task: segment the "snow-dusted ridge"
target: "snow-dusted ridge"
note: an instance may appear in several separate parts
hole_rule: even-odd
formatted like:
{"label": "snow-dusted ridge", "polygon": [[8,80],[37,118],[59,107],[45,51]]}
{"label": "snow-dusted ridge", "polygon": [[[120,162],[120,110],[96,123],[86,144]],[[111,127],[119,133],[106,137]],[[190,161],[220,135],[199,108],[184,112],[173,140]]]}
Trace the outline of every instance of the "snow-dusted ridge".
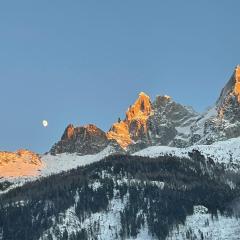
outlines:
{"label": "snow-dusted ridge", "polygon": [[179,157],[187,157],[188,159],[189,155],[188,154],[194,150],[197,150],[206,157],[210,157],[211,158],[216,162],[222,163],[225,164],[230,164],[228,163],[240,165],[240,138],[233,138],[225,141],[221,141],[211,144],[213,145],[195,145],[185,148],[180,148],[164,146],[154,146],[146,148],[133,154],[133,155],[138,156],[155,157],[167,155],[171,155]]}
{"label": "snow-dusted ridge", "polygon": [[[238,166],[240,167],[240,137],[238,138],[234,138],[224,141],[220,141],[215,143],[211,145],[195,145],[185,148],[180,148],[165,146],[155,146],[149,147],[137,152],[133,153],[134,156],[156,157],[160,156],[169,155],[180,157],[184,157],[189,158],[189,153],[194,150],[198,150],[206,157],[211,157],[215,162],[222,163],[227,166],[232,168]],[[96,154],[92,155],[86,155],[82,156],[75,153],[71,154],[67,153],[58,154],[54,156],[50,154],[42,155],[41,158],[44,166],[39,172],[39,176],[28,177],[8,178],[4,178],[0,179],[0,182],[7,180],[15,184],[8,188],[8,190],[14,187],[23,185],[26,182],[35,180],[41,177],[47,177],[47,176],[76,168],[80,166],[84,166],[101,160],[106,157],[112,154],[116,153],[113,147],[109,146],[102,151]]]}
{"label": "snow-dusted ridge", "polygon": [[110,155],[115,153],[115,149],[110,146],[108,146],[102,151],[96,154],[92,155],[84,155],[82,156],[76,153],[71,154],[69,153],[64,153],[55,155],[47,154],[42,156],[41,159],[45,165],[46,167],[43,168],[40,172],[40,176],[44,177],[47,176],[76,168],[80,166],[83,166],[99,161],[104,158]]}
{"label": "snow-dusted ridge", "polygon": [[64,171],[68,171],[72,169],[76,168],[80,166],[83,166],[99,161],[104,158],[110,155],[115,153],[115,151],[113,147],[109,146],[102,151],[96,154],[92,155],[85,155],[81,156],[76,153],[73,154],[65,153],[55,155],[47,154],[41,156],[41,160],[43,163],[43,167],[40,171],[39,169],[39,174],[36,176],[29,176],[5,178],[0,178],[0,183],[6,181],[6,180],[11,183],[13,184],[5,190],[4,191],[0,191],[0,194],[6,193],[8,191],[16,187],[21,186],[27,182],[36,180],[42,177],[46,177],[55,174],[60,173]]}
{"label": "snow-dusted ridge", "polygon": [[[233,138],[225,141],[221,141],[214,143],[211,145],[195,145],[185,148],[180,148],[165,146],[155,146],[149,147],[137,152],[136,152],[131,155],[137,156],[152,157],[152,158],[160,156],[169,155],[180,157],[184,157],[189,158],[189,154],[194,150],[197,150],[206,157],[210,157],[216,162],[224,164],[228,169],[235,170],[240,170],[240,137],[238,138]],[[76,168],[80,166],[84,166],[101,160],[110,155],[116,153],[115,148],[109,146],[102,151],[96,154],[92,155],[85,155],[81,156],[76,153],[71,154],[65,153],[55,155],[47,154],[40,157],[44,167],[40,170],[38,176],[25,177],[9,178],[0,178],[0,183],[6,180],[14,184],[10,186],[10,187],[3,191],[0,191],[0,194],[6,192],[15,187],[20,186],[29,181],[33,181],[41,177],[47,177],[47,176]]]}

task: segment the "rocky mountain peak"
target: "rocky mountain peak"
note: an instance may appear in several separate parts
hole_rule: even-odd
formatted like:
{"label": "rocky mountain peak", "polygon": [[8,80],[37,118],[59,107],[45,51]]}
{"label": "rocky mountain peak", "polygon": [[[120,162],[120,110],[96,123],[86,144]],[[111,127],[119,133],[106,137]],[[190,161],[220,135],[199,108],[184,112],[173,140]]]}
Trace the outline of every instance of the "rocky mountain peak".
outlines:
{"label": "rocky mountain peak", "polygon": [[88,124],[84,126],[83,126],[86,130],[88,132],[92,134],[96,134],[104,132],[95,125],[93,124]]}
{"label": "rocky mountain peak", "polygon": [[107,134],[108,139],[113,139],[117,141],[117,142],[122,148],[126,148],[135,141],[139,139],[142,134],[146,134],[147,130],[147,121],[149,117],[153,114],[152,105],[151,101],[149,96],[143,92],[140,92],[138,97],[134,104],[129,107],[126,113],[126,117],[124,120],[114,123]]}
{"label": "rocky mountain peak", "polygon": [[61,139],[63,140],[70,139],[73,137],[74,133],[74,131],[75,129],[73,124],[69,124],[65,130],[63,135]]}
{"label": "rocky mountain peak", "polygon": [[238,98],[238,102],[240,102],[240,65],[237,65],[237,66],[234,73],[235,82],[234,91],[235,94]]}
{"label": "rocky mountain peak", "polygon": [[134,104],[129,107],[126,113],[126,121],[130,122],[135,119],[143,120],[145,121],[152,113],[152,104],[149,96],[143,92],[142,91],[139,95],[138,99],[136,100]]}
{"label": "rocky mountain peak", "polygon": [[240,116],[240,67],[238,64],[229,80],[225,86],[222,90],[219,98],[217,101],[216,105],[216,109],[218,114],[219,119],[229,120],[232,122],[238,121]]}
{"label": "rocky mountain peak", "polygon": [[153,104],[155,108],[160,108],[158,107],[164,106],[173,100],[172,99],[170,96],[166,95],[162,96],[158,95],[153,103]]}
{"label": "rocky mountain peak", "polygon": [[107,131],[107,136],[109,140],[113,140],[117,141],[117,142],[121,147],[125,149],[126,147],[132,143],[131,137],[129,132],[129,128],[127,123],[124,119],[124,121],[121,120],[121,121],[114,123],[108,132]]}
{"label": "rocky mountain peak", "polygon": [[199,144],[211,144],[216,141],[223,140],[240,136],[240,65],[237,65],[234,70],[229,80],[225,86],[222,90],[220,95],[215,105],[199,118],[198,121],[193,124],[191,128],[192,129],[193,137],[192,136],[193,141],[190,143]]}
{"label": "rocky mountain peak", "polygon": [[229,80],[225,86],[222,90],[219,98],[217,101],[217,107],[220,108],[227,102],[225,101],[229,101],[230,98],[236,98],[239,104],[240,102],[240,65],[237,65],[232,75]]}
{"label": "rocky mountain peak", "polygon": [[69,124],[65,130],[60,141],[55,144],[51,149],[50,152],[53,154],[57,154],[66,152],[71,153],[77,153],[83,155],[90,154],[94,154],[99,152],[106,148],[110,142],[107,137],[105,132],[103,131],[99,128],[92,124],[90,124],[83,126],[75,127],[71,124]]}
{"label": "rocky mountain peak", "polygon": [[191,108],[180,104],[176,102],[170,97],[166,95],[162,96],[157,96],[153,103],[149,97],[145,92],[140,92],[135,102],[127,109],[125,118],[123,120],[119,119],[111,126],[110,130],[106,133],[94,125],[88,125],[80,127],[74,127],[71,123],[66,129],[60,141],[54,145],[51,151],[53,153],[72,152],[76,152],[80,154],[92,154],[100,151],[109,144],[113,143],[129,152],[133,152],[148,146],[155,145],[162,145],[183,147],[198,143],[205,144],[210,144],[216,141],[240,136],[240,64],[235,69],[230,79],[224,87],[216,104],[205,113],[200,115]]}

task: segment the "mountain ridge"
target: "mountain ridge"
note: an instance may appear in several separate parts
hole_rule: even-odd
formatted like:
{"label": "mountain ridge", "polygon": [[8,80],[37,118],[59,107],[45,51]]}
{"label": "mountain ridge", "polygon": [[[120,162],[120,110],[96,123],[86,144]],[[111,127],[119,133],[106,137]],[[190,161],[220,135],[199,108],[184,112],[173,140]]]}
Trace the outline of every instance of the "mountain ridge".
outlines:
{"label": "mountain ridge", "polygon": [[33,176],[37,176],[39,171],[43,166],[44,168],[44,164],[38,154],[35,153],[31,151],[23,149],[20,149],[15,152],[11,152],[3,151],[0,152],[0,178],[3,177],[16,177]]}
{"label": "mountain ridge", "polygon": [[[60,140],[54,144],[48,153],[53,155],[65,153],[76,154],[81,156],[88,155],[94,155],[102,152],[109,147],[112,153],[133,153],[152,146],[164,146],[184,148],[195,145],[203,145],[238,137],[240,136],[240,109],[239,94],[238,90],[240,85],[240,67],[238,64],[231,77],[224,87],[215,105],[203,114],[198,114],[192,108],[176,103],[170,96],[157,96],[153,102],[145,92],[140,92],[135,102],[127,109],[125,119],[120,119],[112,125],[109,131],[105,132],[93,124],[88,124],[84,126],[76,126],[69,124],[66,128]],[[0,168],[0,176],[7,176]],[[0,161],[4,158],[0,156]],[[26,165],[26,170],[30,166]]]}
{"label": "mountain ridge", "polygon": [[[213,107],[204,114],[199,114],[189,107],[176,103],[170,96],[157,96],[153,102],[145,92],[140,92],[137,99],[127,110],[123,120],[120,119],[111,126],[109,131],[105,132],[99,129],[102,133],[101,141],[105,142],[105,146],[114,143],[117,148],[129,152],[133,152],[151,146],[158,145],[178,147],[186,147],[195,144],[211,144],[214,142],[240,136],[240,66],[237,65],[230,79],[223,88],[218,99]],[[63,152],[63,149],[58,151],[58,144],[65,144],[62,138],[58,143],[53,146],[50,152],[59,153]],[[90,154],[93,152],[91,149],[82,151],[78,149],[75,152],[82,154]],[[81,145],[84,141],[83,135],[76,141]],[[73,134],[73,130],[69,129],[67,134]],[[101,147],[95,150],[99,152],[104,149]],[[64,152],[74,152],[67,148]],[[97,144],[94,140],[88,144]],[[65,148],[63,146],[59,148]]]}

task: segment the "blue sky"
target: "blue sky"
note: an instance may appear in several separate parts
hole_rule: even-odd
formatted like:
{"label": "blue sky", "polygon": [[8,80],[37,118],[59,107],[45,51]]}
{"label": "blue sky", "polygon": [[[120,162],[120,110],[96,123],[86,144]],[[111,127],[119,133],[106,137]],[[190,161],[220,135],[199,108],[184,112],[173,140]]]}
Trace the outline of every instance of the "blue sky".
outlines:
{"label": "blue sky", "polygon": [[[78,125],[93,123],[106,131],[118,117],[124,117],[125,110],[136,99],[138,92],[143,91],[150,95],[152,99],[157,95],[166,94],[172,96],[175,101],[192,106],[199,112],[216,101],[220,91],[232,73],[234,66],[240,63],[240,1],[236,0],[227,1],[207,0],[196,1],[190,0],[162,1],[158,0],[100,1],[64,1],[60,0],[50,1],[11,1],[0,1],[0,81],[1,85],[0,104],[1,109],[0,128],[0,150],[15,150],[19,148],[25,148],[44,153],[59,139],[68,122]],[[41,124],[42,119],[49,120],[49,127],[44,129]]]}

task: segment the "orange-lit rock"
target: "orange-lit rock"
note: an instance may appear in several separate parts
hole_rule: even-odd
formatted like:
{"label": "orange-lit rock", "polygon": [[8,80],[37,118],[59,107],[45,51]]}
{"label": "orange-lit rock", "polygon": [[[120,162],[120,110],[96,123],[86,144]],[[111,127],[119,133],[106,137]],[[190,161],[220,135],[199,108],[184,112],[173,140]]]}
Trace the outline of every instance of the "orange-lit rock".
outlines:
{"label": "orange-lit rock", "polygon": [[99,134],[99,128],[92,124],[88,124],[84,126],[87,132],[89,132],[91,134]]}
{"label": "orange-lit rock", "polygon": [[127,122],[131,122],[133,120],[138,120],[145,121],[152,113],[152,109],[151,102],[149,96],[142,92],[139,95],[139,96],[135,103],[131,106],[129,108],[126,113],[126,120]]}
{"label": "orange-lit rock", "polygon": [[[234,115],[238,115],[236,112],[239,111],[240,97],[240,65],[238,65],[235,69],[230,79],[226,85],[223,89],[219,98],[217,102],[218,109],[218,115],[221,119],[225,119],[230,117]],[[236,113],[234,114],[232,113],[234,112]]]}
{"label": "orange-lit rock", "polygon": [[125,148],[130,144],[132,143],[132,140],[131,140],[129,131],[127,123],[124,121],[122,121],[118,123],[114,123],[110,130],[107,134],[108,139],[113,139],[117,141],[119,145],[123,148]]}
{"label": "orange-lit rock", "polygon": [[79,126],[75,127],[71,124],[70,123],[65,130],[63,136],[62,134],[61,140],[54,144],[50,151],[50,153],[54,155],[57,154],[66,153],[64,152],[71,153],[77,153],[81,155],[84,155],[95,154],[101,151],[107,147],[110,143],[109,139],[107,137],[106,133],[99,128],[92,124],[90,124],[83,126]]}
{"label": "orange-lit rock", "polygon": [[0,152],[0,177],[15,177],[32,176],[36,176],[38,175],[38,171],[44,166],[39,156],[36,154],[30,151],[21,149],[15,152]]}
{"label": "orange-lit rock", "polygon": [[66,129],[62,137],[62,139],[71,139],[73,137],[75,128],[74,128],[73,124],[69,124]]}
{"label": "orange-lit rock", "polygon": [[234,93],[237,97],[238,98],[238,102],[240,102],[240,65],[238,65],[235,70],[235,79],[236,83],[235,81]]}
{"label": "orange-lit rock", "polygon": [[147,121],[149,117],[153,114],[151,101],[149,96],[142,92],[141,91],[138,98],[134,104],[129,107],[126,113],[126,117],[125,120],[119,122],[114,124],[113,125],[110,130],[107,134],[108,139],[113,139],[117,141],[121,147],[125,148],[130,144],[137,140],[138,137],[142,134],[146,134],[147,130]]}

